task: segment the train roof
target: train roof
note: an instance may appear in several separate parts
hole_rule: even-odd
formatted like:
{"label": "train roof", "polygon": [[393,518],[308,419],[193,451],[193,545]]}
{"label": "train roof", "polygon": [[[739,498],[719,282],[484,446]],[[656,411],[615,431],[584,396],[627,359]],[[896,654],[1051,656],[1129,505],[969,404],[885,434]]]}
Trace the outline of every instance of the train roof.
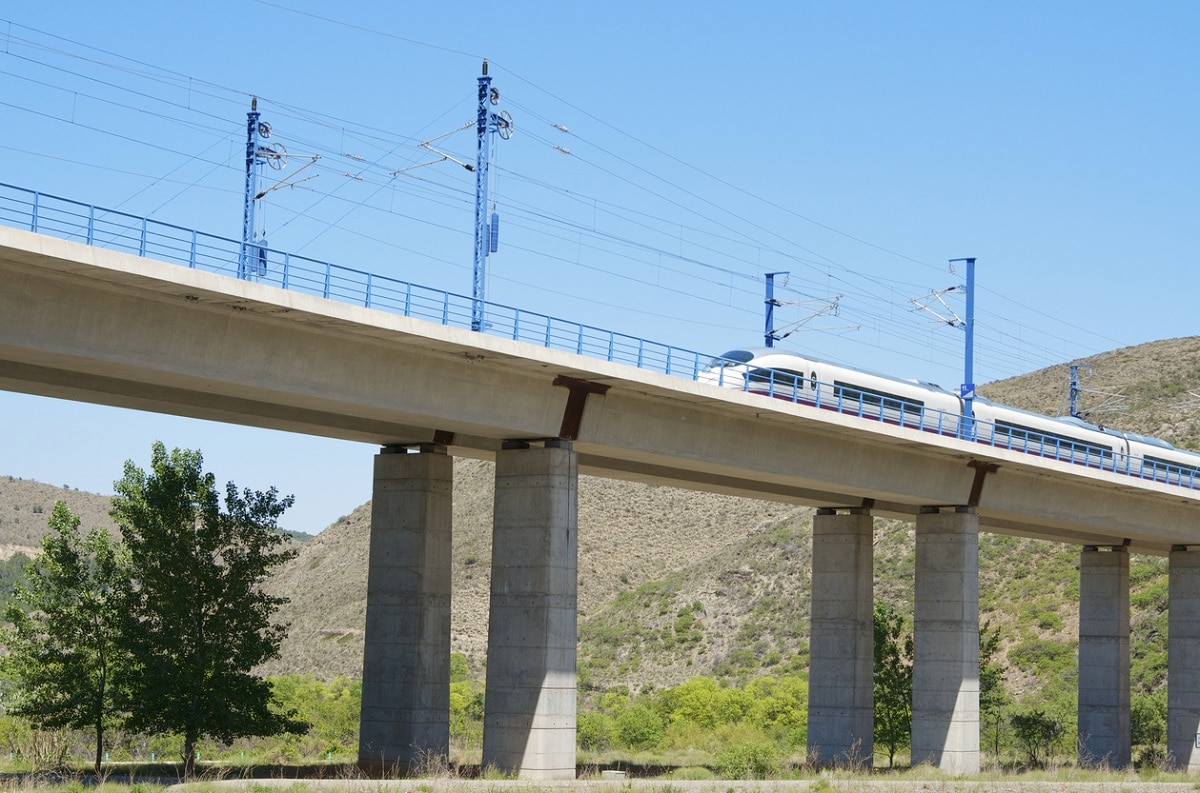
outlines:
{"label": "train roof", "polygon": [[935,383],[912,378],[903,378],[870,370],[838,363],[817,357],[789,350],[763,347],[747,347],[732,349],[713,359],[715,364],[723,360],[732,360],[743,364],[761,355],[780,355],[796,357],[808,361],[842,368],[888,381],[910,385],[916,385],[956,396],[956,393]]}

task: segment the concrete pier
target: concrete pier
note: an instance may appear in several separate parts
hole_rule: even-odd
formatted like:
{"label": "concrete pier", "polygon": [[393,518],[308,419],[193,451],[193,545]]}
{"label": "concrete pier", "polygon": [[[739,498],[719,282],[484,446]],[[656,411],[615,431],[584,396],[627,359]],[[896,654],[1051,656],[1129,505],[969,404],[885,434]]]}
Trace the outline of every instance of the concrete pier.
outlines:
{"label": "concrete pier", "polygon": [[449,688],[452,494],[453,460],[441,447],[430,446],[415,454],[386,450],[375,457],[370,541],[359,758],[360,765],[372,771],[402,770],[447,758],[449,743]]}
{"label": "concrete pier", "polygon": [[577,456],[566,441],[546,441],[544,448],[509,444],[496,456],[496,483],[482,765],[529,780],[575,779],[577,596]]}
{"label": "concrete pier", "polygon": [[1200,551],[1178,546],[1169,553],[1168,670],[1168,705],[1167,748],[1169,759],[1176,768],[1192,773],[1200,771]]}
{"label": "concrete pier", "polygon": [[1120,768],[1128,766],[1131,759],[1130,722],[1130,652],[1129,555],[1123,547],[1104,549],[1086,545],[1080,553],[1080,587],[1078,673],[1078,759],[1080,764]]}
{"label": "concrete pier", "polygon": [[807,744],[809,755],[824,765],[870,766],[873,754],[873,519],[866,510],[854,510],[847,514],[822,509],[813,518],[810,659]]}
{"label": "concrete pier", "polygon": [[929,763],[953,775],[979,772],[979,742],[978,516],[972,507],[956,507],[953,512],[924,507],[916,520],[916,560],[914,630],[912,764]]}

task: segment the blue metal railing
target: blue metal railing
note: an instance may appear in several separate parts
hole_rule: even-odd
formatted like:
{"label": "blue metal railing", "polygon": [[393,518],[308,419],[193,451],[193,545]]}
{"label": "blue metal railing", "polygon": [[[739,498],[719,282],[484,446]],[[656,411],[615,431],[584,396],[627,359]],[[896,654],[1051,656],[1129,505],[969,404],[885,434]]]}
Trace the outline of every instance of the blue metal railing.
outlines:
{"label": "blue metal railing", "polygon": [[[289,290],[460,328],[471,328],[473,298],[282,251],[255,247],[243,261],[242,242],[6,184],[0,183],[0,224],[238,278],[241,268],[247,268],[251,280]],[[484,304],[485,333],[664,373],[694,378],[712,357],[689,350],[491,302]]]}
{"label": "blue metal railing", "polygon": [[[256,247],[243,257],[243,242],[11,185],[0,183],[0,224],[232,277],[247,273],[251,280],[306,294],[395,313],[447,326],[471,328],[473,298],[302,256]],[[1052,434],[1007,431],[1001,426],[907,401],[855,389],[844,384],[814,383],[788,373],[771,371],[768,380],[738,376],[740,388],[797,403],[924,431],[1194,489],[1200,476],[1198,469],[1115,453],[1111,448],[1087,444]],[[712,370],[714,362],[736,368],[741,362],[726,361],[694,351],[491,302],[485,303],[483,333],[666,374],[724,385],[726,366]]]}

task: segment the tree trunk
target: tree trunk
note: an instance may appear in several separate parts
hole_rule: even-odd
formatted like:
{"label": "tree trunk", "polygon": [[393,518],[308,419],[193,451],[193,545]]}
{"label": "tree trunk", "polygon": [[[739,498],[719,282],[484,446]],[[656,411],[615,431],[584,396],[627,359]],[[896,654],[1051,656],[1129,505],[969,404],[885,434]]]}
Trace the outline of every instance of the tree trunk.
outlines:
{"label": "tree trunk", "polygon": [[190,781],[194,778],[195,772],[195,758],[197,739],[193,736],[188,735],[185,739],[183,776],[185,781]]}
{"label": "tree trunk", "polygon": [[96,776],[99,778],[101,774],[103,753],[103,727],[102,720],[98,719],[95,726],[96,732],[95,761],[94,768]]}

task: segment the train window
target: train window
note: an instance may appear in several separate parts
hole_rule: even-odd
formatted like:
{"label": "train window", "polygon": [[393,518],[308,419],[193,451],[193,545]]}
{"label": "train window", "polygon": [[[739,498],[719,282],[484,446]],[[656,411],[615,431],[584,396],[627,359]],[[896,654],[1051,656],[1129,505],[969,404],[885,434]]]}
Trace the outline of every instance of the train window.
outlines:
{"label": "train window", "polygon": [[1044,447],[1043,454],[1052,453],[1059,459],[1073,459],[1077,453],[1084,455],[1090,463],[1093,459],[1102,465],[1111,461],[1113,457],[1113,448],[1090,443],[1062,434],[1047,432],[1000,420],[995,422],[995,431],[997,435],[1008,435],[1012,440],[1020,441],[1026,450],[1036,447]]}
{"label": "train window", "polygon": [[769,385],[773,383],[775,388],[794,388],[803,386],[804,374],[782,369],[764,369],[750,369],[748,376],[750,382]]}
{"label": "train window", "polygon": [[727,352],[711,361],[708,368],[720,368],[737,364],[749,362],[754,356],[752,352],[745,350],[733,350]]}
{"label": "train window", "polygon": [[839,398],[856,401],[861,400],[863,404],[868,405],[881,406],[885,404],[889,407],[896,408],[902,407],[906,410],[918,410],[924,407],[924,401],[912,398],[905,398],[889,393],[835,381],[835,395]]}
{"label": "train window", "polygon": [[1181,483],[1184,478],[1192,479],[1199,472],[1196,468],[1168,460],[1146,455],[1144,459],[1143,477],[1147,467],[1151,470],[1153,478],[1159,481],[1172,481],[1172,476],[1177,483]]}
{"label": "train window", "polygon": [[891,394],[886,391],[878,391],[847,383],[841,383],[834,381],[833,388],[834,396],[842,402],[842,410],[853,411],[852,405],[859,405],[859,409],[870,412],[871,416],[884,421],[899,421],[903,423],[920,420],[920,415],[925,408],[925,403],[917,399],[908,399]]}

